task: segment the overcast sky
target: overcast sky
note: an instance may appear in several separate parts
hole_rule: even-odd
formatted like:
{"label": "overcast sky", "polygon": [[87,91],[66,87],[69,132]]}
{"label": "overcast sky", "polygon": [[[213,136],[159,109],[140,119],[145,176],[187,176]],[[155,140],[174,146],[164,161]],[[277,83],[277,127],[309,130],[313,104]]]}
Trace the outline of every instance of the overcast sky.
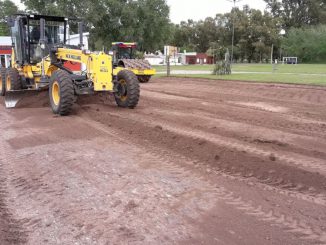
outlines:
{"label": "overcast sky", "polygon": [[[180,21],[185,20],[191,19],[196,20],[204,19],[207,17],[214,17],[218,13],[224,13],[228,12],[232,9],[233,3],[228,0],[167,0],[168,4],[170,7],[170,18],[173,23],[180,23]],[[266,3],[262,0],[238,0],[237,6],[241,8],[243,5],[248,4],[252,8],[259,9],[263,11],[266,7]],[[22,7],[20,0],[13,0],[21,9]]]}
{"label": "overcast sky", "polygon": [[[224,13],[228,12],[232,9],[233,3],[226,0],[167,0],[168,4],[170,7],[170,18],[173,23],[180,23],[180,21],[185,20],[191,19],[195,20],[204,19],[207,17],[214,17],[218,13]],[[263,11],[266,7],[266,3],[262,0],[242,0],[235,4],[239,7],[242,8],[243,5],[248,4],[252,8],[259,9]]]}

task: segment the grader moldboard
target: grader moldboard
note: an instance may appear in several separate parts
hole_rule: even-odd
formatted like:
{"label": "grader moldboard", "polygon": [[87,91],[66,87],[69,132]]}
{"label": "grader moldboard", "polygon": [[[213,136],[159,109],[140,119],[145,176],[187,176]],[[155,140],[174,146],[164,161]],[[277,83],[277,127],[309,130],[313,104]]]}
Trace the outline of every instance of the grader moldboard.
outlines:
{"label": "grader moldboard", "polygon": [[126,69],[130,70],[137,75],[139,82],[146,83],[150,80],[151,76],[155,75],[156,71],[152,68],[150,64],[147,60],[135,58],[135,55],[137,47],[137,43],[117,42],[112,43],[111,51],[113,54],[113,58],[114,72],[122,69]]}
{"label": "grader moldboard", "polygon": [[[136,75],[131,71],[127,69],[120,69],[113,72],[112,57],[102,52],[92,52],[83,49],[83,23],[77,20],[80,38],[80,44],[76,46],[66,44],[67,34],[68,18],[63,17],[25,14],[20,14],[13,17],[9,18],[8,23],[11,29],[13,45],[12,52],[12,63],[10,68],[1,68],[0,73],[0,95],[5,96],[6,107],[10,108],[15,107],[18,101],[30,93],[45,90],[49,91],[50,104],[53,112],[60,115],[68,115],[78,96],[101,93],[113,93],[118,106],[128,108],[134,108],[138,104],[140,91],[139,82]],[[79,75],[75,74],[64,66],[65,62],[81,63],[86,64],[86,68],[85,72]]]}

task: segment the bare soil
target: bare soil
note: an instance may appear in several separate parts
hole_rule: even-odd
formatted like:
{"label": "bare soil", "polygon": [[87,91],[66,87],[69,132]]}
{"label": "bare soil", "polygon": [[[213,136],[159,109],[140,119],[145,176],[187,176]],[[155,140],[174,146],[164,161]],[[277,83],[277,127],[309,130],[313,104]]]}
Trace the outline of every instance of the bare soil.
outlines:
{"label": "bare soil", "polygon": [[10,110],[5,109],[1,100],[0,109],[0,244],[226,244],[326,244],[326,88],[311,86],[264,84],[177,78],[154,78],[147,84],[141,84],[141,100],[139,106],[132,111],[116,107],[113,97],[96,96],[79,98],[71,116],[65,117],[54,116],[50,110],[46,92],[24,99],[17,108]]}

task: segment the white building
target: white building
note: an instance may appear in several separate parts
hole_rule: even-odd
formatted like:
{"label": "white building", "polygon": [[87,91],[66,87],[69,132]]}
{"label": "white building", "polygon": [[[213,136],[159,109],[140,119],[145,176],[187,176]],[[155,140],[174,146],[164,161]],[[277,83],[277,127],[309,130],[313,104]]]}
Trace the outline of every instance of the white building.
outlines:
{"label": "white building", "polygon": [[5,67],[9,67],[10,66],[11,56],[12,42],[11,37],[7,36],[0,36],[0,62],[1,66]]}
{"label": "white building", "polygon": [[151,65],[164,65],[165,61],[165,59],[164,55],[147,54],[145,54],[144,57],[144,59],[148,61]]}
{"label": "white building", "polygon": [[[71,35],[68,35],[67,40],[67,42],[66,43],[70,45],[78,45],[80,41],[79,36],[79,34],[75,34]],[[89,32],[85,33],[83,33],[83,42],[84,46],[83,49],[88,49],[89,47],[88,42]]]}

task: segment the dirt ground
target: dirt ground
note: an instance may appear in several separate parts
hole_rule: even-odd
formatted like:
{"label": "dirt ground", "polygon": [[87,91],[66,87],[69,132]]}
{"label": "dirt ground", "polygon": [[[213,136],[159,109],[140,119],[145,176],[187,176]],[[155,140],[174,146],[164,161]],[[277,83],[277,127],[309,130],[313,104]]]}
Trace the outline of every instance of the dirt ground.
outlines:
{"label": "dirt ground", "polygon": [[141,98],[139,106],[133,110],[117,108],[111,97],[85,97],[78,100],[70,117],[55,117],[50,110],[46,93],[23,100],[17,108],[9,110],[5,109],[1,100],[0,109],[0,244],[224,244],[294,244],[326,244],[326,88],[319,87],[214,81],[199,79],[157,78],[146,84],[141,84]]}

